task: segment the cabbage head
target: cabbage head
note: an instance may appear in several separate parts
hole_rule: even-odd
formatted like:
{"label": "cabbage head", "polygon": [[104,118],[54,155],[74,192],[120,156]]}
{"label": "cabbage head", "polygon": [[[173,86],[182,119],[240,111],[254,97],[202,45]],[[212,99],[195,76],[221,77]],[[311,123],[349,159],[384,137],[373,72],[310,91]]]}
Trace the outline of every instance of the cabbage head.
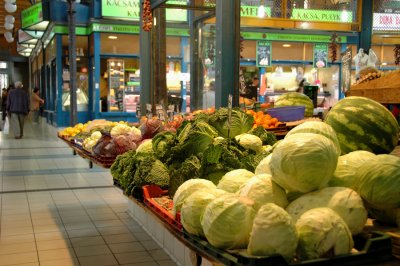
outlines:
{"label": "cabbage head", "polygon": [[199,190],[205,189],[208,190],[217,188],[214,185],[211,181],[203,179],[191,179],[186,181],[177,189],[177,190],[173,198],[173,213],[175,217],[176,213],[180,211],[183,204],[187,197],[188,197],[193,193]]}
{"label": "cabbage head", "polygon": [[228,133],[228,108],[220,108],[209,117],[209,124],[214,127],[218,131],[219,135],[225,138],[233,138],[238,135],[243,133],[247,133],[251,129],[253,125],[254,119],[252,115],[247,114],[239,109],[232,109],[231,118],[231,125],[230,130]]}
{"label": "cabbage head", "polygon": [[153,153],[153,150],[152,139],[146,139],[142,141],[136,150],[137,153]]}
{"label": "cabbage head", "polygon": [[262,149],[262,143],[261,139],[257,136],[250,134],[245,133],[238,135],[234,138],[238,141],[239,145],[246,149],[251,150],[255,152],[260,152]]}
{"label": "cabbage head", "polygon": [[324,122],[320,121],[307,121],[303,123],[290,130],[286,136],[288,137],[294,134],[301,133],[310,133],[319,134],[324,136],[332,140],[339,154],[341,153],[340,145],[335,131],[334,130],[330,125]]}
{"label": "cabbage head", "polygon": [[263,146],[270,145],[274,145],[277,141],[276,135],[272,132],[268,131],[263,127],[262,126],[258,126],[256,127],[251,129],[248,133],[254,135],[258,137],[262,140]]}
{"label": "cabbage head", "polygon": [[393,155],[382,154],[375,157],[376,158],[363,164],[359,171],[359,175],[356,184],[356,189],[364,200],[373,207],[377,209],[389,209],[400,208],[400,158]]}
{"label": "cabbage head", "polygon": [[310,260],[328,256],[328,254],[333,254],[334,256],[348,254],[350,253],[354,245],[351,233],[343,219],[330,208],[316,208],[308,211],[303,214],[296,223],[296,227],[299,238],[297,253],[298,257],[302,260]]}
{"label": "cabbage head", "polygon": [[159,133],[152,138],[152,147],[156,157],[162,161],[165,162],[168,158],[170,155],[170,151],[172,147],[176,144],[175,139],[176,135],[173,133],[168,131],[164,131]]}
{"label": "cabbage head", "polygon": [[210,202],[207,206],[201,220],[202,227],[205,235],[210,244],[215,247],[221,249],[238,249],[247,247],[251,230],[256,212],[253,207],[254,203],[253,201],[245,197],[240,197],[235,194],[228,193],[223,195]]}
{"label": "cabbage head", "polygon": [[[213,127],[202,121],[199,121],[190,126],[187,124],[178,134],[177,138],[178,142],[177,145],[173,146],[171,150],[172,155],[170,159],[174,161],[184,160],[192,155],[197,155],[207,149],[208,146],[214,142],[214,138],[218,136],[218,133]],[[190,128],[187,131],[186,128]]]}
{"label": "cabbage head", "polygon": [[250,234],[249,244],[247,250],[250,255],[259,256],[273,256],[278,254],[288,260],[290,260],[295,254],[298,242],[298,237],[295,224],[289,214],[282,208],[272,203],[267,203],[260,208],[255,217],[252,230]]}
{"label": "cabbage head", "polygon": [[251,199],[255,202],[254,206],[256,210],[266,203],[273,203],[283,208],[287,206],[288,202],[287,200],[285,191],[275,183],[272,180],[270,175],[266,174],[259,174],[261,175],[256,175],[251,178],[245,183],[241,186],[238,192],[240,196],[245,196]]}
{"label": "cabbage head", "polygon": [[376,157],[376,155],[370,152],[362,150],[357,150],[341,156],[339,157],[337,166],[335,171],[328,185],[334,187],[345,187],[354,188],[354,181],[359,173],[359,169],[363,163],[368,161]]}
{"label": "cabbage head", "polygon": [[217,186],[218,189],[221,189],[231,193],[236,193],[244,183],[246,183],[250,178],[254,176],[254,173],[251,172],[245,169],[238,169],[227,172],[223,177],[222,177]]}
{"label": "cabbage head", "polygon": [[269,165],[270,161],[272,157],[272,153],[270,154],[262,160],[261,161],[258,165],[255,170],[255,173],[256,175],[261,174],[271,174],[271,171]]}
{"label": "cabbage head", "polygon": [[367,211],[365,208],[362,200],[358,193],[349,188],[339,187],[329,187],[306,194],[298,198],[289,204],[286,209],[296,222],[302,214],[309,210],[314,208],[325,207],[331,208],[333,210],[345,221],[352,234],[355,235],[362,231],[367,220]]}
{"label": "cabbage head", "polygon": [[331,178],[335,170],[338,160],[339,154],[333,142],[328,138],[319,134],[305,133],[297,133],[285,138],[273,151],[271,160],[269,165],[271,170],[273,181],[288,191],[297,191],[305,193],[325,187]]}
{"label": "cabbage head", "polygon": [[209,203],[217,197],[227,193],[227,192],[221,190],[215,189],[212,190],[208,189],[201,189],[188,196],[184,202],[181,208],[181,223],[185,230],[191,234],[198,236],[205,236],[201,224],[201,217],[203,216],[205,209]]}

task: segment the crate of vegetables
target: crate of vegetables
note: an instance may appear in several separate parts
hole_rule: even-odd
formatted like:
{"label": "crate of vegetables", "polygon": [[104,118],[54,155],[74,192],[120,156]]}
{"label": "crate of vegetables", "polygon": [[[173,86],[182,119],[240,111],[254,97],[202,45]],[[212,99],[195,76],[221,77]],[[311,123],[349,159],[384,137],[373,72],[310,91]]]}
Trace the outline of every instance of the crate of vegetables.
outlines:
{"label": "crate of vegetables", "polygon": [[180,231],[182,228],[180,221],[180,216],[178,212],[175,217],[173,213],[173,201],[168,195],[168,191],[162,189],[158,186],[154,185],[147,185],[142,187],[143,189],[143,200],[144,204],[148,206],[152,211],[164,221],[169,224],[175,229]]}

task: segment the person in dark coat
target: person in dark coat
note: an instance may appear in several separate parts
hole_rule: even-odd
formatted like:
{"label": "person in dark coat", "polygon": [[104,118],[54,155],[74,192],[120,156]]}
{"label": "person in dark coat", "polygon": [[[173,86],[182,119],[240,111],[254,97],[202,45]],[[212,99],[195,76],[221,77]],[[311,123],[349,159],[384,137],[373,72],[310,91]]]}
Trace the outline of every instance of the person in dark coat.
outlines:
{"label": "person in dark coat", "polygon": [[30,98],[27,92],[23,88],[22,82],[18,81],[15,84],[15,89],[10,90],[8,94],[7,101],[7,105],[6,107],[10,122],[10,127],[13,132],[16,139],[21,139],[23,136],[23,130],[25,118],[29,113],[30,103]]}
{"label": "person in dark coat", "polygon": [[6,110],[7,100],[7,96],[8,92],[6,88],[4,88],[2,89],[1,102],[2,118],[2,123],[4,123],[6,116]]}

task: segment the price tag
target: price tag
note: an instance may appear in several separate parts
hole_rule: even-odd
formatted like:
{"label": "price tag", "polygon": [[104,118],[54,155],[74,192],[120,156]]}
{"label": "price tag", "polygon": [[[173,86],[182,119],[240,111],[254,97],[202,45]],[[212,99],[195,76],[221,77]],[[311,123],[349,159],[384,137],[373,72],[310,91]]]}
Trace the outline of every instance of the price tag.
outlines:
{"label": "price tag", "polygon": [[151,119],[153,116],[152,109],[152,105],[150,104],[146,104],[146,115],[148,119]]}
{"label": "price tag", "polygon": [[232,108],[232,96],[233,95],[229,94],[228,99],[228,137],[229,139],[231,124]]}
{"label": "price tag", "polygon": [[173,105],[168,105],[167,115],[168,117],[168,121],[172,122],[174,119],[174,114],[175,106]]}
{"label": "price tag", "polygon": [[157,104],[156,107],[156,112],[157,116],[160,121],[166,121],[166,114],[164,109],[162,105],[161,104]]}

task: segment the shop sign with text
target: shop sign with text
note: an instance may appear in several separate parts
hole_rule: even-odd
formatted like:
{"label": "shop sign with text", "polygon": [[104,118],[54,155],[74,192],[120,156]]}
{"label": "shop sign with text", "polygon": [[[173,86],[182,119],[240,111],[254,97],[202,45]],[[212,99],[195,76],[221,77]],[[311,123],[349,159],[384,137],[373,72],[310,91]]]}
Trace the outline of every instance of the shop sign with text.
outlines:
{"label": "shop sign with text", "polygon": [[[139,20],[140,16],[140,0],[102,0],[102,17],[110,17],[122,19],[133,20]],[[166,21],[176,21],[183,22],[187,21],[187,11],[179,9],[167,9],[166,12]],[[186,1],[180,0],[176,0],[174,1],[168,1],[168,4],[181,4],[186,5]]]}
{"label": "shop sign with text", "polygon": [[267,41],[257,41],[256,65],[259,67],[264,67],[273,65],[272,64],[271,60],[272,58],[272,47],[271,42]]}
{"label": "shop sign with text", "polygon": [[328,59],[328,45],[326,44],[314,44],[313,55],[313,66],[317,68],[323,68],[327,67]]}
{"label": "shop sign with text", "polygon": [[[91,32],[103,32],[118,33],[122,33],[139,34],[140,32],[140,27],[137,25],[124,25],[102,24],[98,24],[94,23],[91,28]],[[185,37],[189,36],[189,29],[181,28],[167,28],[165,33],[169,36],[185,36]]]}
{"label": "shop sign with text", "polygon": [[140,27],[136,25],[119,25],[101,24],[93,24],[92,27],[92,31],[95,32],[105,32],[122,33],[126,33],[139,34],[140,32]]}
{"label": "shop sign with text", "polygon": [[[330,40],[331,36],[325,35],[316,35],[294,34],[273,33],[251,32],[242,32],[242,35],[244,39],[249,40],[258,40],[279,41],[283,41],[304,42],[308,42],[327,43],[331,42]],[[339,36],[340,38],[340,43],[347,43],[347,36]]]}
{"label": "shop sign with text", "polygon": [[291,19],[309,21],[313,21],[334,22],[338,22],[351,23],[353,20],[353,16],[351,11],[347,11],[345,10],[341,11],[333,10],[327,10],[305,9],[293,9],[292,11],[292,15]]}
{"label": "shop sign with text", "polygon": [[42,3],[38,3],[26,9],[21,12],[21,25],[23,29],[43,21],[43,16]]}
{"label": "shop sign with text", "polygon": [[[241,17],[258,17],[258,10],[259,6],[241,6],[240,9],[240,13]],[[269,7],[264,7],[265,13],[265,17],[271,17],[271,8]]]}
{"label": "shop sign with text", "polygon": [[373,16],[373,30],[395,30],[399,31],[400,29],[400,14],[377,13],[374,13]]}

